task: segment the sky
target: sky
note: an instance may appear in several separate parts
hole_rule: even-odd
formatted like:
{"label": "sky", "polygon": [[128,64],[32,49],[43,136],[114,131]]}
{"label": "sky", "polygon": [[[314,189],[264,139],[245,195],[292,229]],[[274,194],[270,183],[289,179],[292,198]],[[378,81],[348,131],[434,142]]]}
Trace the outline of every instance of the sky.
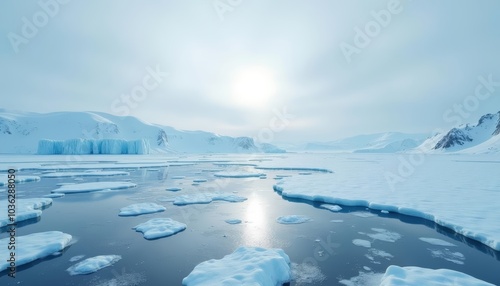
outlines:
{"label": "sky", "polygon": [[429,133],[463,123],[476,122],[481,115],[500,111],[500,0],[469,1],[442,1],[380,0],[368,1],[285,0],[105,1],[50,0],[28,1],[3,1],[0,10],[0,108],[41,113],[60,111],[97,111],[126,116],[134,116],[150,122],[187,130],[205,130],[225,135],[254,137],[266,130],[272,130],[275,141],[293,143],[331,140],[361,134],[396,131],[415,133]]}

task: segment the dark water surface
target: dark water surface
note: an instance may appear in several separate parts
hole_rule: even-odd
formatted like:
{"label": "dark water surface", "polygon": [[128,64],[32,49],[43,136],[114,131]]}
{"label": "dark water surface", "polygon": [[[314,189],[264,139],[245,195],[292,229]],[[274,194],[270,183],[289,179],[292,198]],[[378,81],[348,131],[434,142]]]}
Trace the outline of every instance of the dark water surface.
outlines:
{"label": "dark water surface", "polygon": [[[130,170],[131,175],[101,178],[83,177],[83,182],[129,180],[138,184],[137,188],[108,192],[69,194],[62,198],[55,198],[52,206],[43,211],[41,219],[32,221],[18,228],[18,235],[55,230],[71,234],[77,241],[61,254],[18,267],[17,279],[8,278],[5,271],[1,273],[0,285],[181,285],[181,281],[199,263],[214,258],[218,259],[233,252],[240,245],[282,248],[290,257],[295,269],[301,270],[296,275],[299,280],[289,285],[338,285],[339,280],[358,276],[360,272],[383,273],[389,265],[416,266],[431,268],[445,268],[460,271],[494,284],[500,284],[500,253],[428,221],[407,216],[368,211],[364,208],[343,207],[342,212],[333,212],[319,208],[319,204],[284,199],[272,189],[276,175],[289,175],[298,176],[300,172],[288,171],[265,171],[267,178],[229,179],[216,179],[208,169],[243,170],[254,170],[247,166],[215,166],[210,163],[201,163],[190,166],[180,166],[167,168]],[[187,224],[186,230],[173,236],[149,241],[131,228],[154,217],[168,217]],[[176,206],[164,200],[178,195],[203,192],[208,190],[232,193],[249,198],[243,203],[218,202],[202,205]],[[90,275],[70,276],[65,270],[76,263],[68,261],[72,256],[83,255],[87,258],[107,254],[121,255],[122,259],[115,264]],[[62,182],[82,182],[69,178],[43,179],[38,182],[18,184],[18,196],[37,197],[47,194]],[[118,217],[119,208],[138,202],[156,202],[168,208],[165,212],[132,217]],[[313,221],[295,225],[283,225],[276,222],[276,217],[293,214],[309,216]],[[453,243],[456,247],[435,246],[421,241],[419,237],[437,238]],[[382,229],[393,238],[401,237],[392,242],[375,239],[367,235],[380,233]],[[371,242],[371,248],[353,245],[354,238]],[[241,219],[243,223],[236,225],[227,224],[224,220],[233,218]],[[179,185],[184,189],[179,192],[169,192],[164,189]],[[205,178],[209,181],[193,187],[193,179]],[[20,171],[17,175],[32,175],[35,171]],[[3,228],[0,238],[8,237]],[[183,179],[171,179],[179,175],[187,176]],[[318,269],[323,277],[318,280]]]}

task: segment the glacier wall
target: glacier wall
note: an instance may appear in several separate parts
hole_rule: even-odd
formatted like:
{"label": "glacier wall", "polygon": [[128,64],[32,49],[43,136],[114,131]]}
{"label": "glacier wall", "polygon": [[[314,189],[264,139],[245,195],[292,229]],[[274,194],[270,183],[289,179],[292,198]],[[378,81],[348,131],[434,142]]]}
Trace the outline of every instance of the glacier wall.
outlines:
{"label": "glacier wall", "polygon": [[69,139],[64,141],[43,139],[38,141],[38,147],[37,154],[43,155],[60,154],[70,154],[74,155],[93,154],[149,154],[151,150],[149,143],[146,139],[133,140],[129,141],[121,139],[101,139],[97,140],[93,139]]}

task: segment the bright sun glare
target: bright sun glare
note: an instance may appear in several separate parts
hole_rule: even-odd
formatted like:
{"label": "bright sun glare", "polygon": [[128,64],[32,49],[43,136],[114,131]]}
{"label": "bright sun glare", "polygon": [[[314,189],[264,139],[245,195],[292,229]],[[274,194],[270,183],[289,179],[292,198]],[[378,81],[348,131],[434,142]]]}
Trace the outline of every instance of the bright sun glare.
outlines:
{"label": "bright sun glare", "polygon": [[270,99],[276,94],[277,89],[273,73],[270,70],[263,67],[250,67],[242,70],[235,75],[232,88],[232,98],[235,103],[248,107],[261,107],[267,104]]}

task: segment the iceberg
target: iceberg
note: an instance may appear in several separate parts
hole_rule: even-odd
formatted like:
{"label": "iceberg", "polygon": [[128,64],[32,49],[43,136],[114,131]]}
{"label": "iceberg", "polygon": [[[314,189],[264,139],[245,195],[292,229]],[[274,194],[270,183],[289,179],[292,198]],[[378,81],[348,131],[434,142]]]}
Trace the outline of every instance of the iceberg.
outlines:
{"label": "iceberg", "polygon": [[74,155],[99,154],[149,154],[151,150],[149,143],[146,139],[141,139],[128,141],[121,139],[80,139],[70,139],[61,141],[44,139],[39,140],[37,154],[42,155],[51,155],[55,154]]}

